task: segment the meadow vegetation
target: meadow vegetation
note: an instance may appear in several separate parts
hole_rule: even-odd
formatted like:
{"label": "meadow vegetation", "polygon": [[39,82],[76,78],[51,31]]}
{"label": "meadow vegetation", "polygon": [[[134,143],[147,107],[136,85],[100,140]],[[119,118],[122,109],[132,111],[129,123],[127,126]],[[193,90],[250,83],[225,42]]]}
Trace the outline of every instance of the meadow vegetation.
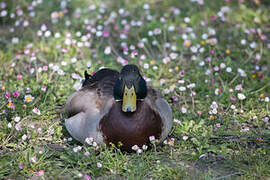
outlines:
{"label": "meadow vegetation", "polygon": [[[268,0],[134,0],[20,0],[5,0],[0,2],[0,157],[0,179],[123,179],[270,179],[270,128],[269,124],[270,68],[270,4]],[[133,153],[125,153],[114,147],[97,146],[94,142],[84,146],[72,139],[63,125],[65,117],[63,110],[67,97],[73,92],[81,87],[84,72],[93,73],[104,67],[120,70],[124,64],[135,64],[139,66],[148,84],[159,88],[172,107],[174,120],[172,130],[167,140],[158,146],[154,141],[150,150],[138,150]]]}

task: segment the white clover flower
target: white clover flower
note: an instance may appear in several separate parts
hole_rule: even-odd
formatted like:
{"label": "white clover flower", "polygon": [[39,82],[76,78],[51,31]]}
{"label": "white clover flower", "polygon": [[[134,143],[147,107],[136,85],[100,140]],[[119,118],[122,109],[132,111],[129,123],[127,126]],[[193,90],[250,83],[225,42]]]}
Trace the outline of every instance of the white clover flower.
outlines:
{"label": "white clover flower", "polygon": [[238,93],[237,96],[239,100],[244,100],[246,97],[244,94],[240,93]]}

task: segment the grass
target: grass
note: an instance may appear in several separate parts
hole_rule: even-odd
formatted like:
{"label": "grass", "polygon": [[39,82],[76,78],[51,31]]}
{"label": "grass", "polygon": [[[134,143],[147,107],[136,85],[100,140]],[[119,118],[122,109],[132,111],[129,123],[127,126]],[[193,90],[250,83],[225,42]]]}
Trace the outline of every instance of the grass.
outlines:
{"label": "grass", "polygon": [[[77,179],[169,179],[270,179],[270,160],[269,156],[270,142],[269,114],[270,76],[269,11],[269,3],[265,1],[215,1],[207,0],[201,5],[196,2],[171,0],[167,1],[144,0],[114,1],[88,1],[84,0],[74,1],[36,1],[24,0],[19,2],[6,0],[0,4],[0,36],[0,93],[0,179],[7,179]],[[63,125],[65,117],[63,110],[66,99],[80,83],[84,71],[93,72],[102,67],[109,67],[119,70],[127,62],[139,65],[149,84],[159,88],[173,109],[174,124],[168,139],[173,141],[173,145],[161,144],[140,154],[122,152],[113,147],[93,146],[86,146],[72,140]],[[16,14],[14,18],[10,17],[12,13]]]}

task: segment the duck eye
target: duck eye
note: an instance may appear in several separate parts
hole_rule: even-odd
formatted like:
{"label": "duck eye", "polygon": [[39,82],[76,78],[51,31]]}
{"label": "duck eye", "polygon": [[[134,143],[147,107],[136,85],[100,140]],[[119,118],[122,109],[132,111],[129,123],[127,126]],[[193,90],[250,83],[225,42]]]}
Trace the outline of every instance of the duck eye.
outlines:
{"label": "duck eye", "polygon": [[126,96],[129,94],[125,93],[125,97]]}
{"label": "duck eye", "polygon": [[133,96],[133,93],[131,93],[131,96]]}

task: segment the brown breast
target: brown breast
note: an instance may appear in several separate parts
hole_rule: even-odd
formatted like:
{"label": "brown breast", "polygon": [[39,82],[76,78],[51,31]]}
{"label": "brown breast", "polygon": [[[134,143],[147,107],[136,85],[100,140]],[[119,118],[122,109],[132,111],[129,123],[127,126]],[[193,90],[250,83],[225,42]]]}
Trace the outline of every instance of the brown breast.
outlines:
{"label": "brown breast", "polygon": [[108,114],[104,116],[100,122],[100,128],[103,134],[104,140],[107,146],[110,142],[116,145],[118,145],[120,141],[122,145],[120,149],[130,152],[133,145],[137,145],[140,147],[145,144],[149,144],[149,137],[154,135],[157,140],[160,137],[162,128],[162,123],[160,115],[151,109],[148,104],[143,101],[137,101],[137,110],[132,113],[126,113],[122,112],[121,107],[121,102],[115,102],[112,107]]}

